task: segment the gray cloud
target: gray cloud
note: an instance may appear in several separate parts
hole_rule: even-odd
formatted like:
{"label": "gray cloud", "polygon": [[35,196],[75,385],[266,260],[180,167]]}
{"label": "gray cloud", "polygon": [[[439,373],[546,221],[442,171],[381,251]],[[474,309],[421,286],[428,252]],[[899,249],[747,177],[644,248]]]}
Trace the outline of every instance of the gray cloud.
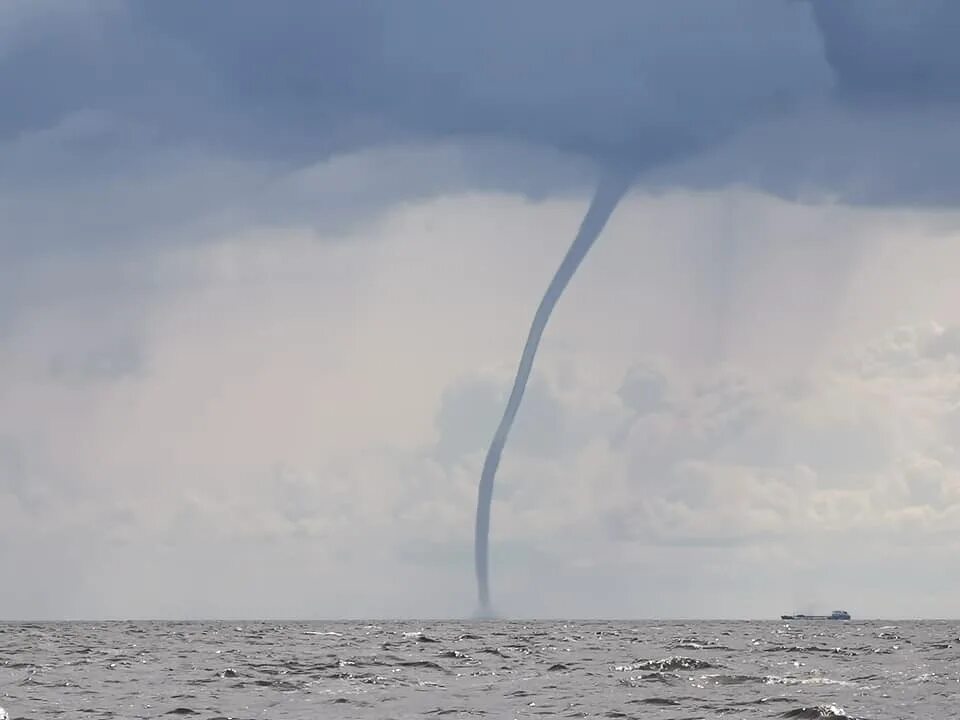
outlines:
{"label": "gray cloud", "polygon": [[909,98],[900,97],[882,108],[824,102],[794,114],[775,118],[699,155],[657,170],[649,184],[661,187],[685,186],[706,189],[734,185],[755,187],[788,199],[816,203],[840,203],[879,206],[954,207],[960,198],[960,147],[953,139],[960,124],[960,105],[948,102],[916,106]]}
{"label": "gray cloud", "polygon": [[[958,10],[948,2],[801,3],[760,0],[699,1],[681,4],[616,0],[597,7],[578,2],[399,3],[290,0],[281,11],[259,2],[46,2],[5,7],[0,65],[0,129],[0,211],[11,218],[0,251],[144,244],[163,237],[190,240],[179,225],[199,219],[302,218],[313,224],[343,223],[398,199],[470,187],[499,188],[540,196],[583,186],[590,173],[562,159],[663,169],[640,179],[652,187],[750,184],[790,197],[822,192],[861,203],[954,203],[960,183],[950,148],[956,113],[951,109],[960,54],[948,36]],[[387,157],[335,169],[353,176],[348,195],[335,182],[296,188],[298,172],[339,155],[399,146],[427,149],[444,143],[465,148],[453,165],[437,155],[397,167],[405,182],[381,182]],[[841,98],[883,97],[851,118],[832,104],[834,82]]]}
{"label": "gray cloud", "polygon": [[960,24],[960,5],[950,0],[849,0],[842,2],[827,0],[811,0],[817,24],[823,35],[825,54],[837,77],[840,91],[851,99],[900,102],[960,100],[960,50],[957,46],[956,31]]}
{"label": "gray cloud", "polygon": [[[627,162],[640,168],[711,145],[755,118],[781,111],[829,86],[829,75],[807,7],[753,0],[698,2],[683,9],[654,2],[610,2],[601,11],[577,2],[485,3],[287,2],[282,11],[254,1],[198,3],[172,2],[85,3],[67,9],[55,3],[23,25],[1,60],[0,95],[10,100],[0,112],[0,138],[13,145],[17,184],[32,176],[110,174],[132,154],[142,156],[174,147],[203,147],[206,154],[277,160],[298,167],[341,153],[397,143],[472,138],[543,147],[606,162]],[[496,171],[501,180],[525,171],[514,167]]]}
{"label": "gray cloud", "polygon": [[206,71],[223,99],[239,111],[301,133],[306,141],[328,151],[413,136],[488,135],[550,145],[575,153],[643,164],[678,150],[693,150],[762,113],[823,87],[826,72],[807,8],[753,0],[719,3],[699,2],[680,9],[653,2],[607,2],[600,11],[584,3],[539,1],[519,5],[500,1],[451,5],[436,1],[405,5],[387,2],[286,3],[283,14],[254,1],[231,3],[229,13],[221,3],[133,3],[132,21],[138,31],[191,55]]}
{"label": "gray cloud", "polygon": [[131,339],[86,351],[78,351],[74,349],[57,353],[52,358],[49,369],[50,374],[54,379],[62,381],[84,381],[115,380],[136,375],[143,370],[142,350],[136,342]]}
{"label": "gray cloud", "polygon": [[23,483],[24,472],[22,455],[18,446],[11,438],[0,434],[0,489],[11,491],[16,493],[20,490]]}

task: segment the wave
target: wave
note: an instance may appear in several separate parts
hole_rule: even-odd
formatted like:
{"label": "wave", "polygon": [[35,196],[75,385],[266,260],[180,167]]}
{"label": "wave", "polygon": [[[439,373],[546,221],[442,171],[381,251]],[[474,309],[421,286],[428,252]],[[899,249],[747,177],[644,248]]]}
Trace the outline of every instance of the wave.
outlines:
{"label": "wave", "polygon": [[682,656],[673,656],[662,659],[654,660],[640,660],[628,665],[614,666],[616,671],[647,671],[666,672],[682,670],[696,670],[714,668],[712,664],[704,660]]}
{"label": "wave", "polygon": [[832,705],[819,705],[811,707],[802,707],[787,711],[780,715],[784,718],[790,718],[798,720],[816,720],[824,718],[846,718],[849,720],[856,720],[850,716],[840,706]]}

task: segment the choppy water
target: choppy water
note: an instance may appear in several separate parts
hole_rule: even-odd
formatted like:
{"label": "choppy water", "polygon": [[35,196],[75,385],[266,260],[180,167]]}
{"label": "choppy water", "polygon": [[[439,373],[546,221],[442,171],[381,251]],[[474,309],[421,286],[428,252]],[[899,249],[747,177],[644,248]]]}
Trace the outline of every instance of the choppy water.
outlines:
{"label": "choppy water", "polygon": [[859,718],[960,718],[960,622],[871,623],[811,621],[792,625],[780,622],[681,622],[299,623],[112,623],[0,624],[0,703],[14,720],[54,718],[383,718],[478,717],[501,718],[563,717],[578,718],[809,718],[847,716]]}

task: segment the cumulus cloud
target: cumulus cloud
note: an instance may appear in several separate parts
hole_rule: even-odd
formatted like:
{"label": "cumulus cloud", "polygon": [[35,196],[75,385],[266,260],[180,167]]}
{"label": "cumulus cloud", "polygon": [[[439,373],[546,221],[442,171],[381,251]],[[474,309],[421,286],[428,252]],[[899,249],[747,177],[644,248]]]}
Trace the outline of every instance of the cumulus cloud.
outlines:
{"label": "cumulus cloud", "polygon": [[[740,574],[761,557],[783,569],[786,578],[762,569],[786,603],[826,600],[808,584],[827,582],[840,594],[883,613],[910,603],[885,584],[886,597],[870,599],[856,580],[845,577],[850,564],[866,562],[858,536],[900,552],[900,548],[921,546],[941,560],[953,550],[960,512],[955,429],[951,425],[958,390],[955,361],[940,357],[931,363],[922,350],[930,334],[922,326],[897,331],[877,346],[887,348],[906,332],[914,338],[911,356],[900,355],[879,373],[837,361],[803,379],[765,388],[732,375],[702,379],[661,376],[651,383],[649,369],[640,370],[646,387],[670,387],[640,404],[621,395],[618,422],[627,432],[617,434],[609,423],[592,421],[595,431],[574,443],[561,435],[551,452],[516,446],[505,461],[495,554],[506,567],[519,546],[543,556],[536,582],[543,583],[564,563],[598,573],[607,561],[642,578],[652,566],[650,554],[683,555],[691,570],[712,588],[706,567],[720,548]],[[597,418],[587,409],[559,399],[562,414]],[[685,600],[683,606],[697,613],[698,600]],[[674,591],[658,589],[653,604]],[[805,559],[810,552],[820,558],[813,568]],[[637,371],[630,370],[627,384],[636,383]],[[877,350],[866,348],[862,355],[865,361]],[[755,612],[731,607],[720,612]]]}
{"label": "cumulus cloud", "polygon": [[[16,578],[2,609],[6,615],[459,615],[472,606],[471,550],[473,506],[483,450],[509,382],[527,314],[551,268],[539,261],[564,244],[563,228],[577,225],[582,206],[574,200],[531,201],[490,194],[436,199],[395,209],[354,235],[315,237],[299,228],[271,228],[187,247],[174,245],[147,267],[62,261],[51,285],[71,280],[67,295],[45,297],[31,281],[31,310],[0,346],[3,576]],[[768,614],[813,598],[807,586],[829,579],[866,612],[939,606],[908,588],[884,585],[882,604],[852,581],[883,583],[861,538],[887,546],[892,563],[903,546],[923,546],[929,575],[953,546],[958,462],[956,305],[951,302],[957,246],[936,241],[939,223],[889,217],[877,210],[800,207],[770,199],[632,195],[565,303],[518,418],[516,442],[508,447],[494,509],[493,557],[499,604],[517,614]],[[736,288],[727,369],[702,348],[716,308],[689,271],[732,201],[756,222],[744,225],[746,285]],[[787,225],[801,236],[814,226],[836,238],[874,237],[881,251],[852,277],[846,293],[824,300],[817,279],[830,243],[785,258],[757,252],[770,228]],[[114,307],[111,279],[151,286],[132,307]],[[140,351],[134,372],[100,360],[123,348],[133,326]],[[784,288],[819,288],[785,303]],[[584,587],[612,589],[602,601]],[[711,607],[693,588],[714,593]]]}

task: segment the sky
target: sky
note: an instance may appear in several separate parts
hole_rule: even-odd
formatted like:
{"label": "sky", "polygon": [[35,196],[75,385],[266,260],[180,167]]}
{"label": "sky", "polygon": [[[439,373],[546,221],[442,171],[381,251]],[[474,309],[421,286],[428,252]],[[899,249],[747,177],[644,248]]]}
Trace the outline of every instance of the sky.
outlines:
{"label": "sky", "polygon": [[579,225],[598,178],[626,167],[637,179],[556,308],[500,469],[491,524],[492,591],[498,612],[517,617],[763,617],[846,608],[856,617],[953,617],[960,599],[954,566],[960,549],[960,202],[960,47],[953,41],[960,8],[953,0],[689,0],[370,2],[127,0],[0,0],[0,618],[424,618],[469,616],[474,609],[473,524],[481,462],[503,407],[534,309]]}

